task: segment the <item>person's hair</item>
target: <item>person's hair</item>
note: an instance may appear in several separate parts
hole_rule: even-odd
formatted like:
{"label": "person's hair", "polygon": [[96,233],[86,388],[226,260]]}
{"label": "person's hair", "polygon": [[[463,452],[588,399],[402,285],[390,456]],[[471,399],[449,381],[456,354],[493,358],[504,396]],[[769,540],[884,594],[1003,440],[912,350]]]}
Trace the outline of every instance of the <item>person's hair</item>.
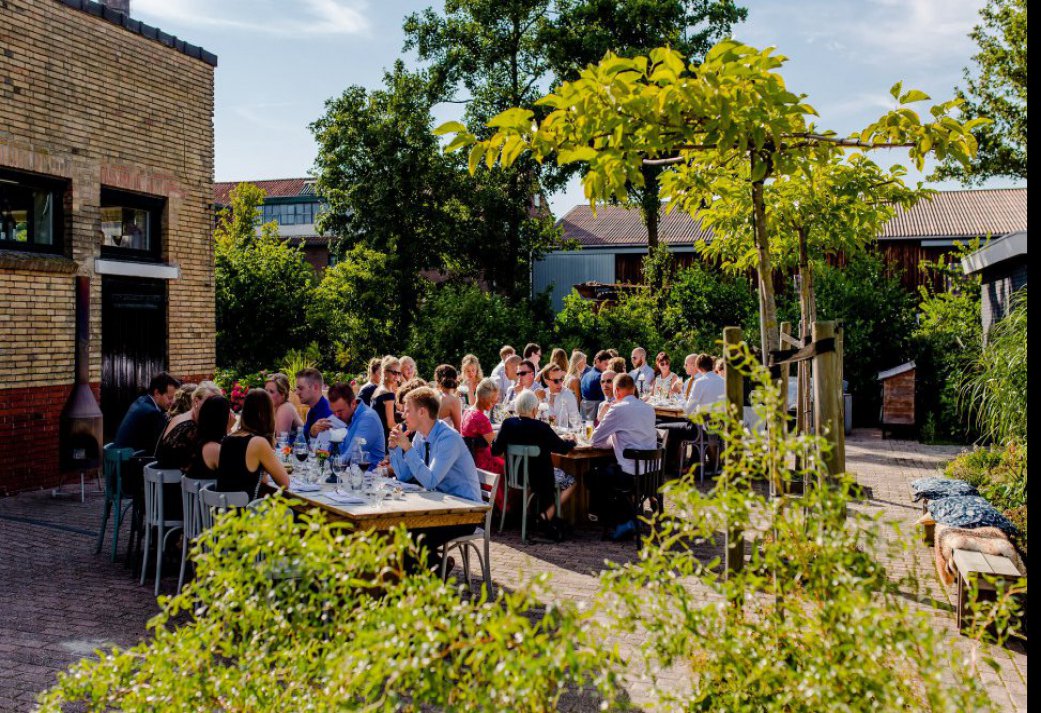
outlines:
{"label": "person's hair", "polygon": [[518,394],[514,402],[516,412],[520,415],[528,414],[537,410],[540,401],[533,391],[525,389]]}
{"label": "person's hair", "polygon": [[697,367],[702,370],[708,372],[714,371],[715,361],[711,355],[705,354],[699,354],[697,361]]}
{"label": "person's hair", "polygon": [[405,402],[405,396],[412,391],[418,388],[428,388],[427,383],[422,379],[418,377],[414,377],[400,386],[395,397],[396,401],[399,406],[403,406]]}
{"label": "person's hair", "polygon": [[460,379],[465,377],[466,368],[471,364],[476,366],[477,377],[479,381],[484,378],[479,359],[476,355],[469,353],[462,358],[459,373]]}
{"label": "person's hair", "polygon": [[725,360],[721,357],[717,357],[714,362],[714,371],[720,371],[725,369]]}
{"label": "person's hair", "polygon": [[353,390],[349,384],[344,382],[339,382],[329,387],[327,394],[327,400],[332,403],[338,400],[343,399],[348,405],[355,401],[355,395]]}
{"label": "person's hair", "polygon": [[[254,388],[249,390],[244,399],[240,415],[239,429],[257,436],[263,437],[274,446],[275,412],[273,402],[269,394],[264,389]],[[297,378],[301,378],[298,373]]]}
{"label": "person's hair", "polygon": [[646,349],[642,347],[638,346],[633,348],[632,353],[640,353],[645,359],[646,357]]}
{"label": "person's hair", "polygon": [[568,360],[567,355],[563,348],[553,348],[549,361],[557,365],[566,373],[568,369]]}
{"label": "person's hair", "polygon": [[583,361],[587,360],[586,354],[576,349],[572,352],[567,371],[567,375],[573,375],[580,376],[578,369],[578,365]]}
{"label": "person's hair", "polygon": [[607,350],[601,350],[596,353],[594,359],[594,363],[598,363],[604,361],[610,360],[613,355]]}
{"label": "person's hair", "polygon": [[404,398],[403,403],[413,403],[419,408],[427,411],[431,418],[436,419],[440,409],[440,400],[436,392],[432,388],[422,385],[409,391]]}
{"label": "person's hair", "polygon": [[525,359],[519,363],[518,368],[525,366],[534,374],[536,371],[535,365],[529,360]]}
{"label": "person's hair", "polygon": [[523,361],[522,357],[514,353],[514,354],[507,356],[503,364],[508,364],[516,362],[520,362]]}
{"label": "person's hair", "polygon": [[476,389],[476,399],[483,399],[490,396],[495,393],[498,393],[500,389],[497,381],[491,378],[483,378],[478,385]]}
{"label": "person's hair", "polygon": [[626,371],[626,361],[624,357],[618,356],[609,360],[608,365],[608,369],[618,373]]}
{"label": "person's hair", "polygon": [[700,355],[696,353],[692,353],[685,356],[684,363],[691,359],[695,367],[697,364],[697,360]]}
{"label": "person's hair", "polygon": [[381,378],[380,380],[381,384],[385,382],[388,368],[396,367],[395,370],[400,372],[400,360],[396,357],[392,355],[385,355],[381,361]]}
{"label": "person's hair", "polygon": [[295,377],[296,380],[305,379],[313,386],[317,385],[319,387],[323,386],[324,382],[323,375],[318,369],[311,367],[307,367],[296,372]]}
{"label": "person's hair", "polygon": [[435,368],[434,377],[435,382],[441,387],[445,389],[455,389],[458,385],[458,375],[454,367],[448,364],[441,364]]}
{"label": "person's hair", "polygon": [[175,389],[181,387],[181,382],[166,371],[161,371],[152,377],[147,388],[147,394],[151,395],[157,391],[164,394],[172,385]]}
{"label": "person's hair", "polygon": [[542,370],[542,375],[544,379],[550,377],[554,372],[559,371],[565,374],[565,369],[558,364],[552,362]]}
{"label": "person's hair", "polygon": [[371,379],[381,373],[382,369],[382,357],[374,357],[369,360],[367,367],[367,373],[371,381]]}
{"label": "person's hair", "polygon": [[529,343],[524,347],[523,355],[525,359],[529,359],[533,354],[537,352],[541,353],[541,348],[538,344],[534,343]]}
{"label": "person's hair", "polygon": [[631,376],[627,373],[622,373],[615,376],[613,383],[613,386],[617,393],[618,389],[626,390],[635,390],[635,383]]}
{"label": "person's hair", "polygon": [[608,352],[612,358],[618,357],[619,356],[619,352],[614,348],[610,348],[604,351]]}
{"label": "person's hair", "polygon": [[504,361],[510,356],[516,353],[516,351],[513,347],[508,345],[504,345],[499,351],[500,359]]}
{"label": "person's hair", "polygon": [[218,394],[209,397],[204,400],[200,408],[196,425],[196,443],[199,450],[205,445],[210,442],[220,443],[227,433],[230,413],[231,412],[230,403],[226,397]]}
{"label": "person's hair", "polygon": [[410,356],[404,355],[399,358],[399,362],[403,370],[405,364],[410,364],[413,370],[418,373],[418,367],[414,359]]}
{"label": "person's hair", "polygon": [[290,391],[289,381],[288,376],[280,372],[276,372],[268,375],[265,380],[265,383],[273,383],[277,392],[282,396],[284,400],[288,400]]}
{"label": "person's hair", "polygon": [[185,413],[192,408],[193,400],[193,394],[199,386],[194,383],[183,383],[175,392],[173,402],[167,413],[172,417]]}
{"label": "person's hair", "polygon": [[192,404],[204,402],[207,398],[216,395],[220,395],[220,391],[212,381],[204,381],[197,386],[192,394]]}

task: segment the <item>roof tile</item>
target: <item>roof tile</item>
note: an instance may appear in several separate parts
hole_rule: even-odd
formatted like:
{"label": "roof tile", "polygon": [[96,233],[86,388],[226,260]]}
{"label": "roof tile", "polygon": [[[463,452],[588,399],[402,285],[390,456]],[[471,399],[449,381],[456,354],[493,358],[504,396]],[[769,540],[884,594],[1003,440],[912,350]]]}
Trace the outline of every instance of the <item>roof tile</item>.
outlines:
{"label": "roof tile", "polygon": [[218,205],[228,205],[230,191],[240,183],[246,182],[256,185],[265,191],[267,197],[294,197],[304,195],[313,195],[313,190],[309,193],[305,192],[305,187],[315,179],[309,178],[287,178],[281,179],[246,181],[220,182],[213,184],[214,203]]}

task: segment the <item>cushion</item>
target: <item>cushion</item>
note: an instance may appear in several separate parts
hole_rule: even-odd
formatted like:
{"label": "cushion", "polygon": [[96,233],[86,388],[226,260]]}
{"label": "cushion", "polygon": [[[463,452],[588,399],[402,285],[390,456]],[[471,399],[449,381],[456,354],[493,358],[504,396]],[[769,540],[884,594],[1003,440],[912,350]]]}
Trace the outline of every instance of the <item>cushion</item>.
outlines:
{"label": "cushion", "polygon": [[936,500],[952,496],[966,496],[977,495],[977,489],[965,481],[939,477],[928,477],[912,481],[911,486],[915,493],[913,501],[926,500]]}
{"label": "cushion", "polygon": [[996,527],[1008,534],[1013,534],[1017,532],[1016,527],[985,499],[979,496],[952,496],[930,501],[927,506],[928,511],[938,523],[955,527],[968,529],[991,526]]}

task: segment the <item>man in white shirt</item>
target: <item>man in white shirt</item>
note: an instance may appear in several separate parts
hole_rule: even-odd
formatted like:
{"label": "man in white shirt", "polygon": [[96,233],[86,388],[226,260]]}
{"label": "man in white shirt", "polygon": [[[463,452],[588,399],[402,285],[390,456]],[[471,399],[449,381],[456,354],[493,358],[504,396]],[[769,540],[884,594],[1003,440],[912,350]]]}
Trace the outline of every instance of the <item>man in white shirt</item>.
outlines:
{"label": "man in white shirt", "polygon": [[532,390],[536,372],[536,368],[533,363],[527,360],[514,361],[515,355],[507,361],[507,376],[513,364],[516,364],[515,373],[516,381],[508,388],[503,402],[510,405],[523,390]]}
{"label": "man in white shirt", "polygon": [[499,378],[504,370],[506,360],[511,356],[515,354],[515,350],[512,346],[504,345],[500,350],[500,361],[493,369],[490,374],[491,378]]}
{"label": "man in white shirt", "polygon": [[684,383],[681,392],[681,399],[685,402],[689,399],[692,389],[694,383],[700,375],[697,371],[696,366],[697,359],[699,355],[691,353],[687,355],[684,361],[684,369],[689,378]]}
{"label": "man in white shirt", "polygon": [[655,375],[654,369],[647,364],[646,359],[646,350],[642,347],[635,347],[631,354],[631,362],[634,368],[627,373],[633,378],[634,382],[638,384],[640,375],[643,374],[644,378],[645,388],[649,389]]}
{"label": "man in white shirt", "polygon": [[573,419],[581,422],[577,400],[572,390],[563,388],[565,372],[557,365],[551,364],[545,372],[544,378],[547,386],[546,401],[549,408],[549,413],[553,420],[553,424],[558,427],[567,428]]}
{"label": "man in white shirt", "polygon": [[697,376],[685,405],[685,412],[689,415],[701,411],[719,408],[721,402],[726,400],[726,389],[725,380],[714,372],[714,359],[705,353],[697,356],[696,365]]}
{"label": "man in white shirt", "polygon": [[499,403],[504,404],[508,402],[507,396],[513,387],[513,383],[517,378],[518,367],[522,360],[520,356],[516,354],[511,354],[506,357],[503,370],[496,377],[499,387]]}
{"label": "man in white shirt", "polygon": [[654,408],[635,396],[635,382],[629,374],[618,374],[613,383],[616,401],[593,432],[592,445],[596,448],[612,447],[617,461],[586,480],[596,513],[605,520],[605,525],[617,524],[611,537],[618,540],[636,532],[636,514],[626,493],[633,491],[635,471],[635,462],[622,456],[626,449],[653,449],[657,447],[657,437]]}

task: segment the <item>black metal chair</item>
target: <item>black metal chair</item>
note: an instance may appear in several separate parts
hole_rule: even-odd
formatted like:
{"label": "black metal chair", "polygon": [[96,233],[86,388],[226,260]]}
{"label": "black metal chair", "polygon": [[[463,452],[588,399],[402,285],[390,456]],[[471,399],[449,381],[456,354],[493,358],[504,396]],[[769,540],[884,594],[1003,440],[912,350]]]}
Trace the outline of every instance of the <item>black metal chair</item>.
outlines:
{"label": "black metal chair", "polygon": [[[634,483],[631,495],[638,522],[642,519],[644,503],[649,500],[653,501],[653,512],[660,517],[664,512],[664,498],[661,490],[665,481],[664,463],[665,457],[665,450],[663,446],[652,449],[624,449],[623,458],[634,460],[635,472]],[[639,533],[635,540],[639,548],[641,540]]]}

